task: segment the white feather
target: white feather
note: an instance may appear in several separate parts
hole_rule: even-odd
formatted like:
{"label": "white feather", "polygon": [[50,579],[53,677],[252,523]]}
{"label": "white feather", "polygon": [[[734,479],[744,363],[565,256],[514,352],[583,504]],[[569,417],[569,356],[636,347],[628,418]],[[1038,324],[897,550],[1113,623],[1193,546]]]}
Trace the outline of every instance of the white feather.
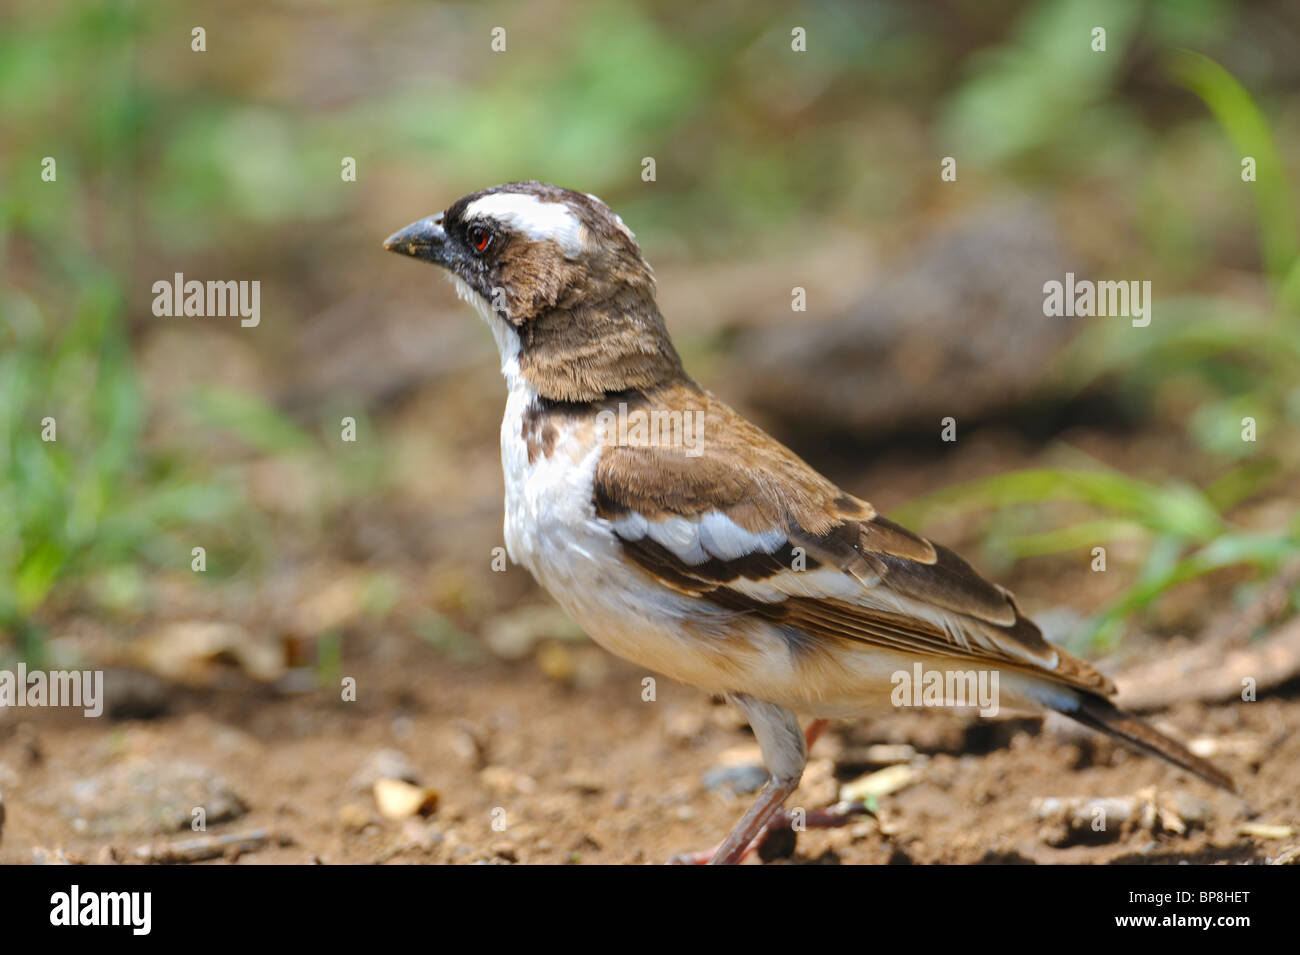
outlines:
{"label": "white feather", "polygon": [[712,556],[725,560],[734,560],[756,552],[771,554],[786,544],[786,534],[778,527],[756,534],[746,530],[720,511],[712,511],[702,515],[698,527],[698,534],[703,548]]}
{"label": "white feather", "polygon": [[464,218],[489,217],[538,241],[553,240],[572,258],[589,249],[589,237],[586,229],[569,207],[561,202],[546,202],[531,194],[504,192],[490,194],[474,201],[465,210]]}

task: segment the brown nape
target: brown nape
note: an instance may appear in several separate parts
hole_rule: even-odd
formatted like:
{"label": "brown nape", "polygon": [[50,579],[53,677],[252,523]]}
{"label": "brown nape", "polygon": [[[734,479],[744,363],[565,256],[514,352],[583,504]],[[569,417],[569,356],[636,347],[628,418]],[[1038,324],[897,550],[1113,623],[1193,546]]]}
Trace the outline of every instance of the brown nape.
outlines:
{"label": "brown nape", "polygon": [[612,297],[592,303],[584,300],[543,310],[518,327],[523,347],[519,362],[521,372],[543,398],[564,402],[592,402],[614,393],[647,389],[683,376],[682,362],[671,342],[653,297],[647,289],[625,288]]}

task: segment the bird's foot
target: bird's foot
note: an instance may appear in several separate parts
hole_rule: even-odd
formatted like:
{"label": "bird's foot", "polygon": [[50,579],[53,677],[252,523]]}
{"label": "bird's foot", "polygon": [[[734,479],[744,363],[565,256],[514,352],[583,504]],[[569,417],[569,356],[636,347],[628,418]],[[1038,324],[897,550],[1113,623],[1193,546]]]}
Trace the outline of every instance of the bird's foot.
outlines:
{"label": "bird's foot", "polygon": [[[830,829],[844,827],[873,812],[861,802],[839,802],[829,807],[809,811],[782,808],[775,811],[759,836],[753,840],[736,861],[742,861],[755,851],[764,862],[790,857],[794,852],[799,832],[808,829]],[[704,865],[712,861],[719,850],[715,849],[706,851],[681,853],[672,857],[667,864],[673,865]]]}

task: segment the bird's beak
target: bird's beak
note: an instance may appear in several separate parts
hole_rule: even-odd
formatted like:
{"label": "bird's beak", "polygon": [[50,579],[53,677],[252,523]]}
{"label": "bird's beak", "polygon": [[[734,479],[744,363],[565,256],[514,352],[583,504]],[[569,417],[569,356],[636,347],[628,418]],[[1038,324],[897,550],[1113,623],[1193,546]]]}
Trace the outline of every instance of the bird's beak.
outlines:
{"label": "bird's beak", "polygon": [[445,267],[449,266],[449,259],[447,245],[447,235],[442,225],[442,215],[438,214],[417,221],[400,230],[387,238],[384,243],[384,248],[389,251],[407,255]]}

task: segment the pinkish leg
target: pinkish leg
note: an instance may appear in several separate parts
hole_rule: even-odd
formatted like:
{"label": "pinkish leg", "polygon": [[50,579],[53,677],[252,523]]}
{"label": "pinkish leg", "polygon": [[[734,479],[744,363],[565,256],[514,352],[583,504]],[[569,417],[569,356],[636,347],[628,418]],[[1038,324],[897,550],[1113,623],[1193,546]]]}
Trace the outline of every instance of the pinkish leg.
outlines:
{"label": "pinkish leg", "polygon": [[[781,807],[798,786],[801,776],[783,780],[771,779],[764,786],[755,802],[715,851],[681,854],[670,861],[675,864],[738,864],[764,840],[775,815],[781,811]],[[804,732],[806,746],[809,750],[828,725],[828,720],[821,719],[812,721]]]}

